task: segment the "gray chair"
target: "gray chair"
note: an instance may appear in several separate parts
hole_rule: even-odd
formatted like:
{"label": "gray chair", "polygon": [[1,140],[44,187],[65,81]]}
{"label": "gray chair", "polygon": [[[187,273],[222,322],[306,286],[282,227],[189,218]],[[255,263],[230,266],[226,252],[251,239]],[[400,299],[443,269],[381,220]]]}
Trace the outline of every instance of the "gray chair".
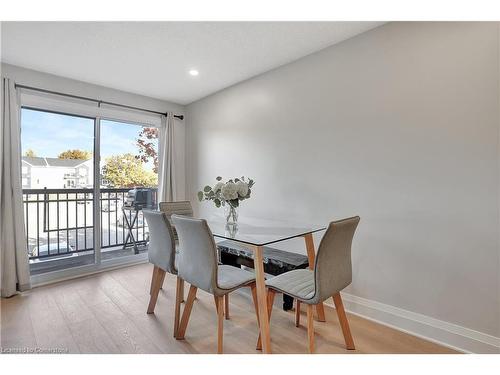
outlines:
{"label": "gray chair", "polygon": [[[175,201],[171,202],[159,202],[159,209],[166,214],[173,228],[174,238],[177,244],[178,240],[178,236],[175,227],[171,221],[171,217],[173,214],[186,216],[193,217],[193,209],[190,201]],[[227,321],[230,317],[229,298],[229,294],[224,295],[224,316]],[[183,296],[182,298],[183,302],[184,300]]]}
{"label": "gray chair", "polygon": [[175,201],[171,202],[160,202],[159,207],[160,211],[164,212],[170,220],[171,215],[174,214],[182,215],[190,217],[194,216],[193,215],[193,211],[192,206],[190,201]]}
{"label": "gray chair", "polygon": [[[172,227],[174,239],[177,245],[178,241],[177,233],[175,228],[172,224],[171,218],[172,214],[185,215],[183,216],[193,217],[193,209],[190,201],[178,201],[166,202],[159,202],[159,210],[163,212],[166,216],[170,223]],[[184,301],[184,292],[182,290],[181,301]],[[178,253],[179,248],[176,248],[176,253]]]}
{"label": "gray chair", "polygon": [[[193,211],[192,206],[190,201],[175,201],[171,202],[159,202],[159,210],[165,213],[167,217],[171,224],[172,224],[171,220],[171,216],[174,214],[186,216],[193,217]],[[177,234],[174,226],[173,231],[175,240],[178,241]]]}
{"label": "gray chair", "polygon": [[[168,219],[164,213],[157,211],[147,210],[143,210],[143,214],[149,227],[149,243],[148,252],[149,262],[154,265],[150,290],[150,299],[147,311],[148,315],[154,313],[154,309],[157,301],[159,292],[163,284],[167,272],[177,276],[176,259],[176,247],[173,235],[173,231]],[[176,336],[180,313],[180,307],[176,304],[175,308],[174,329],[174,337]],[[177,278],[177,289],[178,293],[183,290],[183,283],[182,279]]]}
{"label": "gray chair", "polygon": [[178,277],[191,284],[178,330],[177,339],[184,339],[185,334],[191,311],[198,288],[203,290],[213,295],[218,317],[218,353],[222,353],[223,349],[223,297],[236,289],[247,286],[251,288],[256,313],[258,310],[255,283],[255,277],[253,273],[234,267],[226,265],[218,265],[217,248],[211,231],[206,221],[202,219],[196,219],[178,215],[172,215],[172,220],[177,230],[179,238],[179,245],[183,248],[179,254],[178,269]]}
{"label": "gray chair", "polygon": [[[352,281],[351,246],[354,234],[360,220],[358,216],[330,223],[327,230],[322,239],[318,249],[313,270],[307,269],[294,270],[265,281],[268,288],[268,300],[272,301],[276,292],[284,293],[295,298],[297,302],[296,307],[296,326],[300,326],[300,303],[307,304],[307,324],[310,353],[314,352],[313,306],[332,297],[334,302],[339,320],[343,333],[347,349],[354,350],[354,344],[340,294],[341,290],[348,286]],[[268,310],[269,316],[272,310]]]}

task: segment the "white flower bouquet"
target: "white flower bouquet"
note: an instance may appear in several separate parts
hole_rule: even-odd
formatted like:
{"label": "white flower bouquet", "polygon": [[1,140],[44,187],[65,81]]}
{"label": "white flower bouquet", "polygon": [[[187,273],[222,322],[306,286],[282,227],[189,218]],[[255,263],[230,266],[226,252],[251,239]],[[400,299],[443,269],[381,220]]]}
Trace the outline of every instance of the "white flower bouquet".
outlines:
{"label": "white flower bouquet", "polygon": [[224,206],[227,204],[234,208],[238,207],[240,201],[250,198],[251,192],[254,182],[252,179],[247,179],[244,177],[231,179],[226,182],[222,182],[222,177],[218,176],[216,179],[217,183],[212,187],[208,185],[204,187],[203,191],[198,191],[198,197],[199,201],[208,200],[213,201],[216,207]]}
{"label": "white flower bouquet", "polygon": [[199,201],[207,200],[209,201],[213,201],[217,208],[224,206],[225,208],[225,215],[227,226],[233,229],[237,228],[238,213],[237,210],[240,201],[250,198],[251,194],[251,189],[255,182],[251,179],[247,179],[244,177],[231,179],[226,182],[222,182],[222,177],[216,177],[217,183],[212,187],[208,185],[204,187],[203,191],[198,191],[198,197]]}

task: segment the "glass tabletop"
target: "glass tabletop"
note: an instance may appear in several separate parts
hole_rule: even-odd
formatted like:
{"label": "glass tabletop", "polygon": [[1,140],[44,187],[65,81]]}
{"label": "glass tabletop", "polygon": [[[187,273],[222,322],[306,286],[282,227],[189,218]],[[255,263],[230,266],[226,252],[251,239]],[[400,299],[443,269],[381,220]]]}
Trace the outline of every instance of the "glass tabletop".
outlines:
{"label": "glass tabletop", "polygon": [[301,225],[291,224],[284,222],[263,221],[245,222],[238,222],[237,228],[227,226],[223,219],[215,218],[206,218],[208,224],[214,236],[215,237],[256,246],[263,246],[321,231],[327,228],[323,225]]}

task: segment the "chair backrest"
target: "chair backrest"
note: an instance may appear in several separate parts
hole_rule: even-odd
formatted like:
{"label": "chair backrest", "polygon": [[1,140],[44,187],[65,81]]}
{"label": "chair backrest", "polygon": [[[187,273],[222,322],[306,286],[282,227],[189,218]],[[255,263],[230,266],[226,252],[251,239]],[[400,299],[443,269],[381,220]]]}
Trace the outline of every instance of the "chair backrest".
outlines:
{"label": "chair backrest", "polygon": [[166,214],[169,219],[172,214],[182,215],[190,217],[194,216],[193,215],[193,211],[192,206],[190,201],[177,201],[173,202],[159,202],[159,209]]}
{"label": "chair backrest", "polygon": [[[164,212],[172,225],[171,216],[174,214],[186,216],[193,217],[193,211],[192,206],[190,201],[175,201],[173,202],[160,202],[159,207],[160,211]],[[174,238],[177,242],[178,236],[174,225],[173,228]]]}
{"label": "chair backrest", "polygon": [[194,286],[213,294],[217,287],[217,248],[211,231],[206,221],[207,220],[191,218],[185,216],[173,214],[172,220],[177,230],[179,238],[179,245],[181,249],[179,253],[178,266],[178,275],[184,280]]}
{"label": "chair backrest", "polygon": [[176,273],[175,264],[175,243],[173,235],[173,231],[168,219],[164,213],[157,211],[147,210],[143,210],[143,214],[149,227],[149,240],[148,253],[149,261],[160,268],[171,273]]}
{"label": "chair backrest", "polygon": [[357,216],[337,221],[331,222],[319,245],[314,267],[315,276],[316,294],[321,301],[325,300],[349,285],[352,281],[351,244],[361,217]]}

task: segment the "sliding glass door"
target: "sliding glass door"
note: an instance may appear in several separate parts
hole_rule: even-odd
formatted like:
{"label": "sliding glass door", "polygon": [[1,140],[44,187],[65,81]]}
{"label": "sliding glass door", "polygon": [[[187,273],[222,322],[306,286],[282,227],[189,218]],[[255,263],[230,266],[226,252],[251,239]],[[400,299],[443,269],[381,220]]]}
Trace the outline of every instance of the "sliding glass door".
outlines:
{"label": "sliding glass door", "polygon": [[94,233],[94,137],[95,119],[23,108],[21,114],[22,182],[26,232],[31,273],[37,274],[60,270],[64,268],[92,264],[95,260]]}
{"label": "sliding glass door", "polygon": [[[149,235],[148,229],[142,213],[143,204],[148,204],[148,198],[152,204],[156,200],[158,181],[158,128],[129,123],[101,119],[100,124],[100,160],[101,182],[100,190],[101,194],[101,257],[103,261],[109,259],[143,253],[147,250]],[[128,193],[132,188],[141,191],[141,197],[146,197],[146,201],[138,201],[140,197],[128,197]],[[129,198],[129,205],[125,204]]]}
{"label": "sliding glass door", "polygon": [[158,180],[158,129],[152,126],[91,117],[86,117],[37,109],[21,108],[22,150],[22,180],[25,222],[31,273],[37,275],[66,270],[75,267],[96,266],[121,259],[139,257],[147,251],[149,232],[142,215],[141,207],[130,201],[126,204],[130,189],[139,189],[152,200],[156,200]]}

